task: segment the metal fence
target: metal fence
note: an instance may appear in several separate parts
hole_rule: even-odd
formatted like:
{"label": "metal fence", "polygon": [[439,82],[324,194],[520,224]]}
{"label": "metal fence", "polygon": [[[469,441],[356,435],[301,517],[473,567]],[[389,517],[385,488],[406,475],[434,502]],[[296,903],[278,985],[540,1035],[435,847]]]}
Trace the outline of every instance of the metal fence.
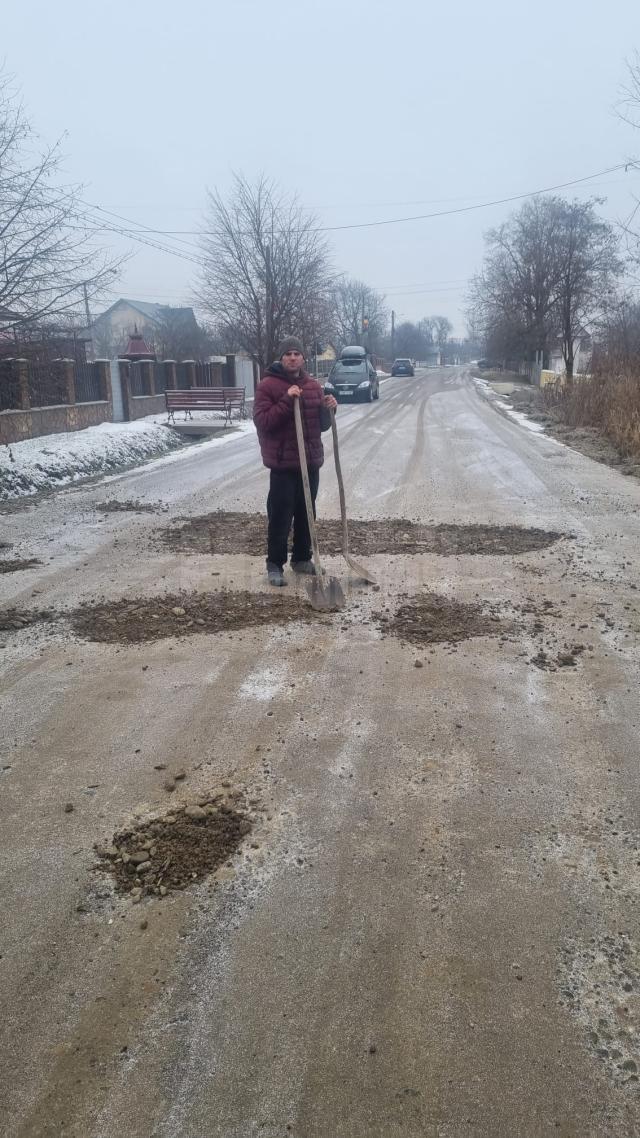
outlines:
{"label": "metal fence", "polygon": [[132,396],[144,396],[149,394],[145,380],[146,377],[139,361],[132,361],[129,365],[129,389]]}
{"label": "metal fence", "polygon": [[68,402],[68,393],[64,370],[56,360],[51,362],[40,364],[28,362],[28,385],[30,405],[33,408],[62,405]]}
{"label": "metal fence", "polygon": [[189,377],[189,371],[183,362],[178,362],[176,365],[176,388],[182,390],[188,389],[191,385]]}
{"label": "metal fence", "polygon": [[77,363],[75,366],[75,395],[77,403],[93,402],[100,401],[102,397],[100,379],[97,369],[90,363]]}
{"label": "metal fence", "polygon": [[153,365],[153,381],[156,394],[162,394],[166,391],[167,383],[167,370],[163,361],[156,361]]}
{"label": "metal fence", "polygon": [[0,360],[0,411],[19,409],[21,405],[20,392],[20,388],[17,371],[12,360]]}

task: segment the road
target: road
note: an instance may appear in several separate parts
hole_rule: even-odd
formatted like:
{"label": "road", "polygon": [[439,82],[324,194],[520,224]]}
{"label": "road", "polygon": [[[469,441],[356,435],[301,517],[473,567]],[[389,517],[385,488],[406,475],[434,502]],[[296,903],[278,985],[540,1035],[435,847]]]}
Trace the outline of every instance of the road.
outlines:
{"label": "road", "polygon": [[[58,623],[7,634],[2,654],[0,961],[2,1000],[0,1064],[6,1138],[33,1136],[195,1138],[298,1135],[302,1138],[637,1135],[640,1131],[639,776],[640,490],[636,482],[504,417],[483,401],[461,369],[449,368],[383,383],[379,404],[340,408],[341,452],[353,518],[405,518],[431,525],[536,527],[563,535],[543,548],[512,552],[397,552],[368,556],[381,590],[352,587],[347,612],[318,621],[127,645],[88,642]],[[200,448],[110,480],[60,492],[3,517],[3,541],[43,564],[2,578],[3,602],[23,609],[214,587],[268,592],[260,556],[182,552],[158,546],[154,532],[210,510],[263,511],[267,482],[253,435],[243,435],[216,449]],[[251,837],[212,879],[135,905],[97,871],[93,847],[135,820],[162,813],[226,783],[248,796],[255,822]],[[431,590],[451,600],[490,607],[501,633],[421,646],[387,635],[376,616]],[[99,514],[95,507],[107,498],[165,504],[164,512]],[[338,501],[330,456],[321,480],[319,514],[336,518]],[[162,780],[180,765],[187,775],[169,795]],[[292,583],[281,598],[304,597],[303,585]],[[563,667],[560,656],[577,644],[573,662]],[[330,571],[345,574],[339,557],[331,555]]]}

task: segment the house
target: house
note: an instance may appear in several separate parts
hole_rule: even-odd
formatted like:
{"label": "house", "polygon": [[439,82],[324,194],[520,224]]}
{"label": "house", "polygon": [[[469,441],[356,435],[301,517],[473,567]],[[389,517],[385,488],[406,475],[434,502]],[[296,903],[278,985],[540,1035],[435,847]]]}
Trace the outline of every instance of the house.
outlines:
{"label": "house", "polygon": [[[574,375],[580,375],[589,371],[593,348],[592,338],[588,332],[584,331],[578,335],[574,347]],[[563,375],[565,371],[565,363],[561,348],[559,345],[552,348],[549,354],[549,370],[557,375]]]}
{"label": "house", "polygon": [[112,358],[124,352],[132,335],[140,335],[160,358],[182,360],[201,356],[201,344],[203,336],[191,307],[176,307],[124,298],[120,298],[98,317],[85,333],[93,342],[94,355],[98,358]]}

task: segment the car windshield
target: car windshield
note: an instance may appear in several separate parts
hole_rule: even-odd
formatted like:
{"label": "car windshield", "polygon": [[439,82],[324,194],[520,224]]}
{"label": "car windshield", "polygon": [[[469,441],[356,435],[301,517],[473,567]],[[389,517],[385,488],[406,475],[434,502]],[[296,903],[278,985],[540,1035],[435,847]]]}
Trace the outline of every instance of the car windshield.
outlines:
{"label": "car windshield", "polygon": [[410,366],[410,360],[408,359],[398,359],[395,361],[396,365],[409,366]]}
{"label": "car windshield", "polygon": [[347,359],[338,362],[335,366],[333,372],[333,378],[354,378],[359,377],[366,378],[367,374],[367,367],[365,361],[356,359]]}

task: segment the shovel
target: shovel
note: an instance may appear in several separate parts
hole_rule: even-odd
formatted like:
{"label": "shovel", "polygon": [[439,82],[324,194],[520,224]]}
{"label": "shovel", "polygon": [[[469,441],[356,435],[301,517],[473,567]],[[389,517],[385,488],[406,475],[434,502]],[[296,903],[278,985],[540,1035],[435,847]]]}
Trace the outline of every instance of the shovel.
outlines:
{"label": "shovel", "polygon": [[339,455],[338,435],[335,417],[335,410],[330,410],[333,441],[333,449],[339,492],[342,526],[342,550],[344,558],[349,566],[360,579],[369,584],[376,584],[375,579],[365,567],[352,558],[349,552],[349,540],[345,493]]}
{"label": "shovel", "polygon": [[334,611],[343,607],[346,603],[342,588],[337,578],[325,576],[325,572],[321,565],[309,479],[299,399],[297,396],[294,400],[294,412],[297,440],[307,516],[312,545],[313,559],[316,575],[306,582],[308,596],[313,608],[322,611]]}

